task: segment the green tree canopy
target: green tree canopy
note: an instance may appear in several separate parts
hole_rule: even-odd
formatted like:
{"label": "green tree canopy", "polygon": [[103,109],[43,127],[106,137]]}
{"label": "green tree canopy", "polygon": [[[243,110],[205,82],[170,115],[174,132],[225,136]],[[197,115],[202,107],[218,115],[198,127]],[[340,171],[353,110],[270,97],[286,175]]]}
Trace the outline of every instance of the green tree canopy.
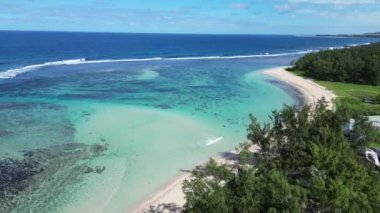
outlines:
{"label": "green tree canopy", "polygon": [[380,43],[376,43],[374,44],[361,46],[341,49],[327,50],[308,54],[298,59],[292,69],[303,71],[307,76],[321,80],[347,82],[376,85],[380,85]]}
{"label": "green tree canopy", "polygon": [[369,127],[365,121],[358,122],[358,131],[349,137],[345,137],[342,130],[343,125],[348,122],[350,116],[347,110],[342,109],[335,111],[327,110],[325,102],[321,101],[313,111],[308,105],[299,109],[294,107],[286,106],[279,112],[273,112],[270,124],[259,124],[255,118],[251,117],[251,123],[248,129],[248,139],[260,147],[257,157],[258,163],[254,166],[245,166],[248,159],[245,153],[236,167],[229,167],[225,165],[218,165],[215,161],[211,160],[202,171],[194,171],[192,180],[185,181],[183,188],[186,196],[185,212],[307,212],[376,212],[380,207],[380,187],[379,170],[361,158],[358,152],[366,144],[362,139],[367,137],[370,131],[362,130]]}

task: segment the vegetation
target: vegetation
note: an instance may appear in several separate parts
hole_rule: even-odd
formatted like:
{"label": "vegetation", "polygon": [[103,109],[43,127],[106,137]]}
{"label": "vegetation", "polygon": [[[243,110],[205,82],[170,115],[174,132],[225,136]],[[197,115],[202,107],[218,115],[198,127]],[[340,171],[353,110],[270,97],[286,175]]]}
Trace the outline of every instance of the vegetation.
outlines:
{"label": "vegetation", "polygon": [[308,54],[296,61],[293,70],[302,70],[308,76],[317,79],[322,80],[344,82],[348,82],[373,85],[380,85],[380,43],[376,43],[374,44],[342,49],[321,51],[316,53],[312,53]]}
{"label": "vegetation", "polygon": [[[317,79],[318,83],[334,91],[340,97],[336,101],[336,111],[328,110],[324,101],[320,101],[312,111],[308,105],[299,109],[287,106],[280,112],[272,112],[271,123],[260,125],[253,116],[248,131],[248,139],[252,142],[242,145],[241,152],[236,156],[237,162],[235,166],[219,165],[212,159],[203,169],[193,171],[193,179],[185,182],[183,187],[186,197],[185,212],[376,212],[380,207],[380,169],[364,160],[363,151],[368,146],[377,147],[380,143],[380,134],[371,126],[363,115],[380,114],[380,43],[371,45],[338,50],[331,50],[308,54],[298,60],[290,70],[297,74]],[[344,135],[342,128],[353,117],[356,121],[354,131]],[[253,145],[258,145],[260,149],[254,159],[249,149]]]}
{"label": "vegetation", "polygon": [[374,32],[376,33],[372,33],[356,34],[337,34],[333,35],[329,34],[322,35],[318,35],[316,36],[329,37],[338,37],[336,36],[343,37],[356,37],[373,38],[380,38],[380,32]]}
{"label": "vegetation", "polygon": [[[296,212],[376,212],[380,206],[380,179],[379,170],[362,159],[358,153],[374,139],[374,131],[364,118],[357,118],[358,122],[354,131],[347,137],[343,135],[342,127],[351,116],[346,108],[339,108],[335,111],[327,110],[325,101],[320,101],[313,111],[308,105],[299,109],[293,107],[285,106],[281,112],[273,112],[270,123],[261,125],[251,116],[251,123],[248,129],[248,139],[252,142],[243,145],[243,152],[238,155],[239,160],[234,167],[217,164],[213,159],[201,170],[194,171],[192,180],[185,182],[183,187],[186,197],[184,212]],[[247,156],[247,148],[253,144],[257,145],[261,148],[255,157],[256,167],[252,166],[252,154]]]}
{"label": "vegetation", "polygon": [[298,60],[293,67],[288,70],[295,74],[316,79],[318,84],[322,85],[336,93],[338,97],[335,104],[339,107],[344,105],[358,114],[365,115],[380,115],[380,43],[344,49],[323,51],[306,55]]}
{"label": "vegetation", "polygon": [[317,81],[317,83],[333,91],[338,97],[335,103],[338,107],[344,105],[350,109],[358,114],[363,115],[380,115],[380,103],[378,102],[380,98],[380,86],[365,85],[337,82],[321,81]]}

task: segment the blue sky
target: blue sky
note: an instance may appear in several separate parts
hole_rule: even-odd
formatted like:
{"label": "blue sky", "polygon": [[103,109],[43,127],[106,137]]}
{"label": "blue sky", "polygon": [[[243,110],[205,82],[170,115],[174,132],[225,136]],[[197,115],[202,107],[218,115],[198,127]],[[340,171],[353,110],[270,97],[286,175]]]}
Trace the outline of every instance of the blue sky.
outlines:
{"label": "blue sky", "polygon": [[233,34],[306,34],[329,33],[355,33],[380,31],[380,0],[239,0],[109,0],[62,0],[58,1],[48,0],[0,0],[0,30],[37,30],[60,31],[85,31],[108,32],[145,32],[168,33],[210,33]]}

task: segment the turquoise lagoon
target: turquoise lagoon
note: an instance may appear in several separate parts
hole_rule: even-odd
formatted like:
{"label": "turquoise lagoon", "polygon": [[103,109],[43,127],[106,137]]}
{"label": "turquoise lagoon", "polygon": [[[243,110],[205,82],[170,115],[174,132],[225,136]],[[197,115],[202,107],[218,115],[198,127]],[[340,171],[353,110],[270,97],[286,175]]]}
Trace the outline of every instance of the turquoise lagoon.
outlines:
{"label": "turquoise lagoon", "polygon": [[87,33],[41,32],[24,32],[0,31],[0,212],[125,212],[182,173],[212,156],[231,150],[246,139],[250,112],[261,122],[268,121],[268,115],[274,110],[278,110],[285,104],[302,104],[302,97],[295,89],[262,74],[260,70],[267,68],[287,65],[302,54],[320,50],[375,42],[379,39],[363,38],[343,38],[307,36],[272,35],[191,35],[155,34]]}
{"label": "turquoise lagoon", "polygon": [[[245,141],[250,112],[262,122],[268,120],[268,115],[274,110],[280,109],[285,104],[294,104],[299,98],[296,91],[289,86],[287,93],[259,71],[265,68],[281,65],[290,59],[269,58],[265,59],[156,60],[148,61],[82,63],[67,65],[43,66],[24,73],[14,78],[0,80],[0,129],[2,133],[0,138],[2,157],[22,159],[26,150],[44,150],[39,156],[50,169],[37,174],[20,193],[13,197],[15,206],[11,211],[20,212],[28,210],[43,212],[123,212],[140,202],[187,169],[225,151],[231,150],[240,143]],[[83,149],[67,150],[64,145],[72,143],[89,145],[96,144],[107,144],[108,149],[100,154],[92,157],[82,157],[87,153]],[[98,172],[86,172],[89,168],[103,168]],[[58,148],[51,154],[51,146]],[[224,139],[215,142],[220,136]],[[64,157],[60,157],[61,153],[65,153]]]}

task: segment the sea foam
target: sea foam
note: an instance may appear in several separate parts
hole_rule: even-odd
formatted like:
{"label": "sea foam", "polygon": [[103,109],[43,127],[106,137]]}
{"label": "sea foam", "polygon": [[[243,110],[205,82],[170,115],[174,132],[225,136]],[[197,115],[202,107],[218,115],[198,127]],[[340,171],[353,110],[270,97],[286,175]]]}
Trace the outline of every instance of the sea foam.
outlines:
{"label": "sea foam", "polygon": [[63,61],[48,62],[40,64],[26,66],[21,68],[11,69],[4,72],[0,72],[0,79],[6,79],[15,77],[20,74],[31,71],[41,68],[45,67],[63,65],[69,65],[80,64],[81,62],[85,62],[85,58],[80,58],[82,59],[61,60]]}
{"label": "sea foam", "polygon": [[42,63],[42,64],[31,65],[19,68],[7,70],[3,72],[0,72],[0,79],[7,79],[16,77],[17,75],[36,70],[37,69],[45,67],[57,66],[66,65],[90,64],[101,63],[123,62],[130,62],[145,61],[149,61],[160,60],[163,58],[156,58],[134,59],[119,59],[111,60],[113,59],[97,60],[93,60],[89,61],[84,58],[80,58],[82,59],[74,59],[58,61]]}
{"label": "sea foam", "polygon": [[[156,61],[173,61],[196,60],[221,60],[244,59],[255,58],[278,57],[286,56],[299,55],[306,54],[319,51],[325,49],[339,49],[343,47],[327,47],[329,48],[324,48],[316,50],[306,50],[290,52],[278,53],[270,53],[250,55],[223,56],[212,56],[178,57],[168,58],[156,57],[152,58],[130,59],[114,59],[92,60],[87,60],[84,58],[58,61],[42,63],[42,64],[31,65],[19,68],[7,70],[0,73],[0,79],[8,79],[13,78],[21,74],[36,70],[45,67],[57,66],[66,65],[91,64],[102,63],[130,62]],[[350,46],[356,46],[359,44],[354,44]],[[367,43],[363,45],[369,45]]]}

